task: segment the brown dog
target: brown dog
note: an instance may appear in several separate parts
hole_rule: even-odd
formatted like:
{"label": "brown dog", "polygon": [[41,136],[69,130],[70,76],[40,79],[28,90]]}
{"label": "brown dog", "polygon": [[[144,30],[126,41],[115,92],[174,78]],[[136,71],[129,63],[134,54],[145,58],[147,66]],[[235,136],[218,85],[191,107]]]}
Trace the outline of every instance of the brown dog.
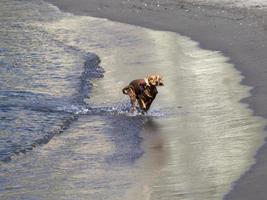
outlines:
{"label": "brown dog", "polygon": [[131,101],[131,112],[135,112],[135,103],[137,99],[139,104],[139,105],[142,111],[147,112],[156,96],[158,92],[156,87],[159,86],[164,86],[161,76],[157,75],[150,75],[143,79],[141,79],[133,80],[130,84],[122,89],[123,94],[125,94],[129,96]]}

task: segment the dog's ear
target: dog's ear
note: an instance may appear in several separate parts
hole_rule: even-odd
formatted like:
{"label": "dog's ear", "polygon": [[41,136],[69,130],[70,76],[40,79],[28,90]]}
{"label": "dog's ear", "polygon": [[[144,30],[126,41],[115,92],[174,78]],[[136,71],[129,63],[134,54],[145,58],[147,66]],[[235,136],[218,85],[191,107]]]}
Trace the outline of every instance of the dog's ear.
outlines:
{"label": "dog's ear", "polygon": [[163,80],[163,76],[159,75],[158,84],[160,86],[164,86]]}

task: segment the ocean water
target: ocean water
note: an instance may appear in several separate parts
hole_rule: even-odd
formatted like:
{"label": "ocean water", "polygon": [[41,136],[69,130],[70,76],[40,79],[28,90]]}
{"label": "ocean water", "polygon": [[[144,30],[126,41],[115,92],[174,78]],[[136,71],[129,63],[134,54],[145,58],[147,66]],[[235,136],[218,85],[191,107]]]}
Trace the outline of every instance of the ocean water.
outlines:
{"label": "ocean water", "polygon": [[[35,0],[20,1],[2,0],[0,4],[0,184],[0,199],[167,199],[195,199],[199,200],[222,199],[232,185],[249,167],[253,162],[253,157],[261,144],[266,134],[262,131],[267,122],[261,118],[252,116],[252,111],[238,101],[249,95],[249,87],[240,85],[242,77],[226,57],[219,52],[200,49],[198,43],[176,33],[157,31],[96,18],[74,15],[62,12],[57,8],[43,1]],[[159,93],[149,112],[145,115],[129,113],[129,100],[120,90],[132,80],[153,73],[162,74],[166,86],[159,88]]]}

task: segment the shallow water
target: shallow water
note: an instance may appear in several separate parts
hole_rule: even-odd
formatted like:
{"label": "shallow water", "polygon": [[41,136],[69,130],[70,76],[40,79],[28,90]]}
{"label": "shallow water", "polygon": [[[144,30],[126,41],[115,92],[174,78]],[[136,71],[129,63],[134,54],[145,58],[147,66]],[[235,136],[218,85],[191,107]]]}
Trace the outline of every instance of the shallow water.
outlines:
{"label": "shallow water", "polygon": [[[263,119],[252,116],[252,112],[243,104],[238,101],[249,95],[249,88],[239,84],[242,77],[221,53],[200,49],[197,43],[187,38],[174,33],[156,31],[95,18],[76,16],[60,12],[57,8],[41,1],[0,1],[1,28],[0,33],[0,83],[0,157],[1,161],[0,174],[0,199],[7,199],[206,199],[221,199],[233,183],[253,162],[252,158],[264,138],[263,127],[267,124]],[[133,79],[145,77],[149,73],[158,73],[164,75],[165,87],[160,87],[158,96],[147,115],[128,114],[129,100],[121,93],[121,89]]]}

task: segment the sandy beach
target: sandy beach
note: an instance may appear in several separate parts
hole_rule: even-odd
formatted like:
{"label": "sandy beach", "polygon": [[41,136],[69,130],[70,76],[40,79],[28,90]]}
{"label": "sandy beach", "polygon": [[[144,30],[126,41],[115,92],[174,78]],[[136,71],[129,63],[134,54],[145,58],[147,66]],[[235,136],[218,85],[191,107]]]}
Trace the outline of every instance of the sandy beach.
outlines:
{"label": "sandy beach", "polygon": [[[256,3],[252,6],[244,6],[218,4],[210,2],[205,4],[195,2],[187,3],[183,1],[179,2],[173,1],[151,1],[95,0],[79,0],[75,1],[67,0],[47,0],[57,6],[64,11],[70,12],[79,15],[86,15],[98,17],[145,27],[153,29],[171,31],[175,32],[188,36],[194,40],[199,42],[201,47],[208,49],[221,51],[225,55],[230,58],[230,62],[240,71],[244,77],[241,83],[252,87],[251,97],[241,100],[248,104],[256,116],[261,116],[267,119],[267,108],[265,105],[267,98],[267,74],[266,69],[267,61],[266,57],[267,49],[267,12],[262,5]],[[265,184],[267,181],[267,166],[266,161],[267,147],[265,144],[255,156],[256,162],[247,173],[244,174],[234,185],[230,193],[224,199],[242,200],[249,199],[247,200],[255,199],[264,200],[266,195]]]}
{"label": "sandy beach", "polygon": [[[266,142],[267,110],[265,105],[267,76],[265,68],[267,63],[266,58],[267,2],[255,0],[246,1],[214,0],[79,0],[30,0],[2,0],[0,6],[0,199],[40,199],[44,200],[59,199],[158,200],[220,200],[264,200],[266,195],[265,186],[267,179],[266,173],[267,167],[266,160],[267,148]],[[165,86],[157,88],[159,92],[148,113],[130,112],[129,97],[120,91],[132,80],[154,73],[162,75]]]}

